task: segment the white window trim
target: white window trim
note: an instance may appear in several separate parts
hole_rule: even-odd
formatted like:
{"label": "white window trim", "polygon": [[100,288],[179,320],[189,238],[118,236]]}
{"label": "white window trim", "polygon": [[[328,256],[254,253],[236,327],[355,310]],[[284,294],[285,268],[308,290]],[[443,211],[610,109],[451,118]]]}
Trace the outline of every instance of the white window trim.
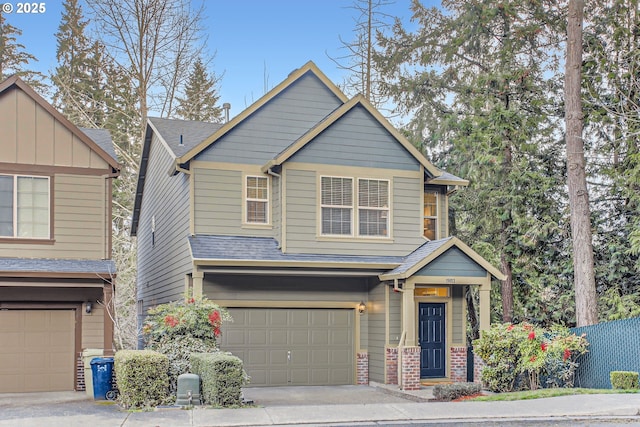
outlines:
{"label": "white window trim", "polygon": [[[271,211],[270,213],[271,205],[270,201],[271,195],[270,187],[271,185],[271,181],[269,176],[265,176],[254,174],[247,174],[243,176],[243,203],[242,208],[243,226],[254,227],[271,227]],[[266,187],[267,195],[267,199],[249,198],[247,194],[247,182],[249,178],[253,178],[266,179],[267,181]],[[248,221],[248,212],[247,205],[249,201],[266,202],[266,222],[252,222]]]}
{"label": "white window trim", "polygon": [[358,230],[357,237],[365,239],[390,239],[391,229],[391,181],[388,179],[359,177],[357,180],[359,190],[359,185],[360,181],[376,181],[380,182],[384,181],[387,182],[387,208],[365,207],[361,207],[359,204],[359,194],[357,194],[357,209],[359,214],[360,209],[365,210],[387,211],[387,235],[359,235],[359,215],[357,216],[358,226]]}
{"label": "white window trim", "polygon": [[[317,237],[322,240],[329,239],[333,241],[350,239],[354,241],[368,240],[389,241],[393,240],[392,231],[392,184],[391,179],[386,178],[328,175],[320,175],[318,179],[318,228]],[[322,233],[322,208],[326,207],[331,208],[346,208],[346,206],[328,205],[322,204],[322,178],[340,178],[352,180],[352,205],[350,206],[351,212],[351,234],[328,234]],[[361,180],[374,181],[386,181],[388,184],[388,209],[380,208],[364,207],[361,209],[374,210],[385,210],[388,212],[387,225],[388,235],[359,235],[359,217],[358,213],[360,208],[357,189]]]}
{"label": "white window trim", "polygon": [[[0,236],[0,239],[31,240],[51,240],[52,236],[51,229],[52,229],[51,206],[51,176],[18,174],[0,174],[0,176],[7,176],[13,178],[13,236]],[[23,237],[17,235],[18,229],[18,216],[17,212],[18,206],[18,177],[46,179],[47,181],[48,192],[47,197],[47,237]]]}
{"label": "white window trim", "polygon": [[[318,226],[319,235],[323,237],[352,238],[355,236],[355,224],[354,203],[355,205],[354,196],[354,185],[355,181],[354,177],[347,176],[325,175],[321,175],[319,179],[318,188],[319,213],[318,217],[319,221]],[[350,206],[344,205],[326,205],[322,203],[322,178],[330,178],[351,179],[351,197],[352,203]],[[350,216],[351,234],[338,234],[322,233],[322,212],[323,208],[337,208],[344,209],[349,208],[351,211]]]}

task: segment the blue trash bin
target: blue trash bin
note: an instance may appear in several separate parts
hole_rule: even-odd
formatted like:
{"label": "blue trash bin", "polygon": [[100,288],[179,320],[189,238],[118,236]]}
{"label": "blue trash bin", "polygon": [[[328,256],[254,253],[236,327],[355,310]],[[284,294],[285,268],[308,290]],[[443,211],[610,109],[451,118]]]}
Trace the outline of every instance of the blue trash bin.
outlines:
{"label": "blue trash bin", "polygon": [[90,363],[92,371],[93,387],[94,400],[106,400],[106,395],[112,388],[113,365],[114,361],[113,357],[93,358]]}

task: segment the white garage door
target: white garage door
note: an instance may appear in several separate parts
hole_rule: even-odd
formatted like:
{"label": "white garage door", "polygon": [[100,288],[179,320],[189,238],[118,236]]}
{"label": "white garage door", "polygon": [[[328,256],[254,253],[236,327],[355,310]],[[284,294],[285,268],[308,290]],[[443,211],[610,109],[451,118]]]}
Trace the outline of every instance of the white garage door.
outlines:
{"label": "white garage door", "polygon": [[0,392],[70,391],[74,389],[74,359],[75,325],[73,310],[0,310]]}
{"label": "white garage door", "polygon": [[354,383],[354,317],[353,310],[345,309],[284,309],[262,308],[229,308],[234,321],[224,324],[220,346],[225,351],[231,352],[243,360],[245,369],[251,378],[250,386],[315,385],[341,385]]}

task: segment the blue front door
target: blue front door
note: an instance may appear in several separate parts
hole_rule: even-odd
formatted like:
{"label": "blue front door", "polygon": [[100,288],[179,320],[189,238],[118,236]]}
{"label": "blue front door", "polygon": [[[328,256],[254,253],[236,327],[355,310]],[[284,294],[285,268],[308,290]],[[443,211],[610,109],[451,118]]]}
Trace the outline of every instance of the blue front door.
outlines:
{"label": "blue front door", "polygon": [[419,303],[419,342],[421,349],[421,354],[420,361],[421,365],[420,374],[421,378],[442,378],[446,376],[446,370],[445,313],[445,303]]}

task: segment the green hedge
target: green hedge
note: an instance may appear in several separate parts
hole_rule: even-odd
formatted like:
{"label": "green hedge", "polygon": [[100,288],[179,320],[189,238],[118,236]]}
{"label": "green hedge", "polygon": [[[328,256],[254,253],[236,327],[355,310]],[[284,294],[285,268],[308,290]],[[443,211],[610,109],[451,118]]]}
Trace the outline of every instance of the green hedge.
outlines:
{"label": "green hedge", "polygon": [[120,393],[118,402],[126,408],[151,408],[163,403],[167,399],[169,382],[168,376],[169,362],[167,356],[151,350],[121,350],[116,353],[114,359],[114,366],[117,384]]}
{"label": "green hedge", "polygon": [[191,354],[191,360],[192,372],[200,376],[201,380],[202,391],[201,396],[205,404],[227,407],[230,406],[237,406],[241,404],[241,387],[247,383],[247,378],[243,368],[243,361],[230,353],[218,352],[212,353],[195,353]]}
{"label": "green hedge", "polygon": [[610,378],[611,384],[613,389],[638,389],[639,385],[639,373],[631,371],[610,371]]}

